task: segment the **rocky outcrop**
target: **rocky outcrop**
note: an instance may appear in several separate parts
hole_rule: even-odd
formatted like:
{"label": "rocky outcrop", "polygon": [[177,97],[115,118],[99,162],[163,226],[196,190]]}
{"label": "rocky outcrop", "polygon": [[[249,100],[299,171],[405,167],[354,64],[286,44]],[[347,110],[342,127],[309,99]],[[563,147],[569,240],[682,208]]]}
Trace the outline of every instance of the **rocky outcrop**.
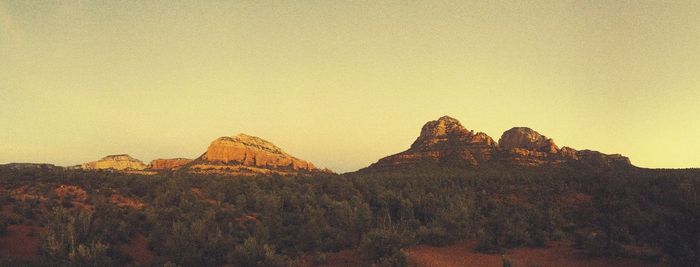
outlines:
{"label": "rocky outcrop", "polygon": [[532,129],[525,127],[514,127],[504,132],[500,138],[498,143],[502,151],[502,163],[526,166],[537,166],[550,163],[560,163],[572,154],[575,154],[575,150],[568,148],[562,153],[552,139],[545,136]]}
{"label": "rocky outcrop", "polygon": [[631,164],[629,158],[619,154],[604,154],[600,152],[596,151],[588,150],[582,150],[577,152],[577,154],[580,160],[585,163],[591,165],[595,167],[609,167],[630,166]]}
{"label": "rocky outcrop", "polygon": [[555,154],[560,150],[551,138],[548,138],[529,128],[525,127],[515,127],[504,132],[498,142],[501,147],[506,150],[517,149],[522,149],[530,151],[544,152],[551,154]]}
{"label": "rocky outcrop", "polygon": [[564,146],[559,151],[559,155],[564,158],[569,158],[574,160],[578,160],[578,151],[572,148]]}
{"label": "rocky outcrop", "polygon": [[109,170],[128,171],[138,171],[146,169],[147,166],[141,161],[130,156],[125,154],[119,155],[110,155],[103,158],[97,161],[86,163],[81,165],[81,169],[90,170],[111,169]]}
{"label": "rocky outcrop", "polygon": [[455,119],[448,116],[443,116],[437,120],[426,123],[423,127],[419,136],[407,151],[383,158],[365,169],[382,169],[428,163],[452,167],[468,167],[472,168],[489,163],[494,163],[500,165],[533,166],[550,165],[558,165],[574,163],[583,163],[596,166],[631,166],[629,159],[620,155],[607,155],[599,152],[586,150],[578,151],[569,147],[559,148],[553,140],[527,127],[514,127],[503,133],[498,143],[484,133],[468,130]]}
{"label": "rocky outcrop", "polygon": [[376,163],[371,165],[369,168],[385,168],[393,166],[416,164],[417,163],[436,163],[440,165],[445,165],[461,167],[471,167],[476,166],[483,162],[491,160],[493,154],[496,150],[496,144],[493,139],[484,133],[471,131],[462,126],[459,121],[448,116],[443,116],[437,120],[426,123],[423,127],[419,136],[409,149],[398,154],[381,159]]}
{"label": "rocky outcrop", "polygon": [[301,175],[321,173],[325,172],[317,168],[311,163],[292,156],[284,152],[280,148],[261,138],[244,134],[237,134],[239,135],[228,137],[220,137],[212,142],[205,153],[201,156],[185,166],[188,172],[207,174],[246,175],[270,174],[287,175]]}
{"label": "rocky outcrop", "polygon": [[151,161],[148,167],[149,170],[158,171],[170,171],[178,169],[183,166],[193,161],[192,159],[180,158],[175,158],[171,159],[157,159]]}

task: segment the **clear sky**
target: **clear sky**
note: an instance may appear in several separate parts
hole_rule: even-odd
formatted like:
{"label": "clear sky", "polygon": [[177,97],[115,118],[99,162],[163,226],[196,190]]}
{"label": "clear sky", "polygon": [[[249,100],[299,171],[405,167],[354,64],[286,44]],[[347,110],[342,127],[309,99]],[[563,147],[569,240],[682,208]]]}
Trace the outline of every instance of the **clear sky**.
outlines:
{"label": "clear sky", "polygon": [[0,162],[47,162],[66,166],[94,160],[109,154],[127,153],[146,162],[156,158],[199,156],[214,138],[243,132],[269,140],[295,156],[340,172],[357,170],[387,155],[408,149],[424,123],[446,114],[457,118],[469,129],[485,132],[497,140],[502,132],[514,126],[528,126],[555,140],[558,145],[628,155],[635,165],[646,167],[700,167],[700,1],[372,1],[48,1],[0,0]]}

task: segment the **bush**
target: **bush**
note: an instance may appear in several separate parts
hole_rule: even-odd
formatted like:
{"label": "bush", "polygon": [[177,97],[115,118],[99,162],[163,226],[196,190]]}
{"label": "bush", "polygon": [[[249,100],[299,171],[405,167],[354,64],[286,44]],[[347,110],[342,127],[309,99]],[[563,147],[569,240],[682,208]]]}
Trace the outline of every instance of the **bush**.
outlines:
{"label": "bush", "polygon": [[320,252],[316,252],[313,256],[313,263],[317,265],[327,264],[327,255],[324,253]]}
{"label": "bush", "polygon": [[388,267],[404,267],[408,266],[408,254],[405,250],[401,249],[396,253],[392,255],[387,256],[380,258],[378,262],[376,264],[372,264],[375,266]]}
{"label": "bush", "polygon": [[421,226],[416,233],[416,237],[419,243],[423,244],[427,244],[435,246],[442,246],[449,245],[451,241],[451,237],[447,231],[443,228],[438,226],[436,227],[429,227]]}
{"label": "bush", "polygon": [[53,265],[57,264],[67,266],[113,266],[113,261],[109,254],[110,248],[108,245],[93,238],[98,235],[91,231],[92,223],[92,213],[82,211],[75,214],[58,206],[53,212],[47,224],[47,231],[41,235],[40,251],[43,257],[44,262],[48,265]]}
{"label": "bush", "polygon": [[372,264],[376,264],[379,266],[407,266],[407,258],[408,254],[401,249],[410,244],[406,236],[395,229],[374,229],[367,233],[362,240],[359,250],[364,259]]}
{"label": "bush", "polygon": [[235,263],[239,266],[252,267],[266,267],[287,266],[287,259],[284,257],[276,254],[274,248],[266,244],[258,242],[255,238],[251,237],[244,241],[244,243],[236,246],[230,258],[230,262]]}
{"label": "bush", "polygon": [[513,267],[512,262],[508,256],[504,255],[502,255],[502,266],[505,267]]}
{"label": "bush", "polygon": [[577,247],[581,248],[588,254],[592,256],[620,257],[625,255],[625,251],[621,244],[610,239],[603,231],[595,230],[581,230],[576,233],[576,240],[575,240]]}
{"label": "bush", "polygon": [[9,220],[5,216],[0,213],[0,237],[5,236],[8,234],[7,227],[9,223]]}

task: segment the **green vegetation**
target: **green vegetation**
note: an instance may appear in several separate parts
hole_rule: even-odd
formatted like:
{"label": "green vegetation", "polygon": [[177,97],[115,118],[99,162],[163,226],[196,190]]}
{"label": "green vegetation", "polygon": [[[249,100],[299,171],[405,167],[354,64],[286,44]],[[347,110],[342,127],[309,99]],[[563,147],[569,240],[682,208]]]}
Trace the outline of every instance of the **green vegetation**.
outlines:
{"label": "green vegetation", "polygon": [[[125,265],[134,260],[117,249],[117,245],[128,243],[137,235],[146,235],[149,249],[156,254],[156,266],[214,266],[228,264],[236,266],[286,266],[299,264],[305,255],[313,262],[325,262],[327,253],[347,249],[357,249],[368,266],[408,266],[406,247],[421,244],[442,246],[465,240],[478,240],[478,250],[487,253],[501,253],[508,248],[523,246],[544,246],[548,241],[567,239],[594,257],[629,257],[628,245],[651,248],[659,255],[647,255],[650,260],[666,261],[673,266],[700,266],[700,170],[650,170],[636,169],[593,171],[577,169],[522,169],[503,171],[492,169],[465,171],[422,167],[404,172],[353,174],[322,177],[241,177],[195,176],[177,173],[148,176],[68,170],[18,170],[0,169],[0,185],[4,190],[0,201],[3,206],[11,206],[20,219],[10,220],[0,216],[0,234],[7,224],[41,225],[47,230],[40,235],[40,265],[91,266]],[[76,185],[87,192],[88,200],[78,201],[69,196],[57,196],[54,190],[60,185]],[[118,204],[112,200],[115,194],[144,203],[142,209]],[[35,195],[43,198],[20,198],[8,193],[19,188],[27,195]],[[504,257],[504,266],[511,262]]]}

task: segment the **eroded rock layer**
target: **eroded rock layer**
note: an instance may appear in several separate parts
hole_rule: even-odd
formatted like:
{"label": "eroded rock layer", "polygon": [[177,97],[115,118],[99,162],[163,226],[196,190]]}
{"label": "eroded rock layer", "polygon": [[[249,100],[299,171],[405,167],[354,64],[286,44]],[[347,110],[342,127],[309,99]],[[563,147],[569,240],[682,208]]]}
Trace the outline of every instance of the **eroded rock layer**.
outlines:
{"label": "eroded rock layer", "polygon": [[482,132],[475,133],[463,127],[456,119],[447,116],[443,116],[437,120],[426,123],[423,127],[420,135],[410,148],[404,152],[381,159],[376,163],[371,165],[370,168],[383,168],[393,166],[417,163],[437,163],[441,165],[458,166],[476,166],[483,162],[491,160],[493,154],[496,150],[496,144],[491,137]]}
{"label": "eroded rock layer", "polygon": [[371,165],[366,169],[381,169],[425,163],[434,163],[441,166],[464,167],[475,167],[488,163],[496,163],[508,165],[528,166],[557,165],[572,163],[584,163],[600,167],[621,166],[631,166],[629,159],[620,155],[607,155],[599,152],[586,150],[578,151],[569,147],[559,148],[553,140],[527,127],[515,127],[503,133],[498,143],[484,133],[471,131],[462,126],[459,121],[448,116],[443,116],[437,120],[426,123],[422,128],[421,133],[409,149],[403,152],[380,159],[377,163]]}
{"label": "eroded rock layer", "polygon": [[187,170],[194,173],[215,174],[246,175],[267,174],[294,175],[319,173],[326,172],[317,168],[311,163],[294,157],[284,152],[280,148],[261,138],[244,134],[237,134],[239,135],[228,137],[221,137],[213,141],[204,154],[186,166]]}
{"label": "eroded rock layer", "polygon": [[123,171],[130,170],[144,170],[147,166],[141,161],[130,156],[125,154],[119,155],[110,155],[103,158],[97,161],[86,163],[81,165],[82,169],[90,170],[107,169]]}

